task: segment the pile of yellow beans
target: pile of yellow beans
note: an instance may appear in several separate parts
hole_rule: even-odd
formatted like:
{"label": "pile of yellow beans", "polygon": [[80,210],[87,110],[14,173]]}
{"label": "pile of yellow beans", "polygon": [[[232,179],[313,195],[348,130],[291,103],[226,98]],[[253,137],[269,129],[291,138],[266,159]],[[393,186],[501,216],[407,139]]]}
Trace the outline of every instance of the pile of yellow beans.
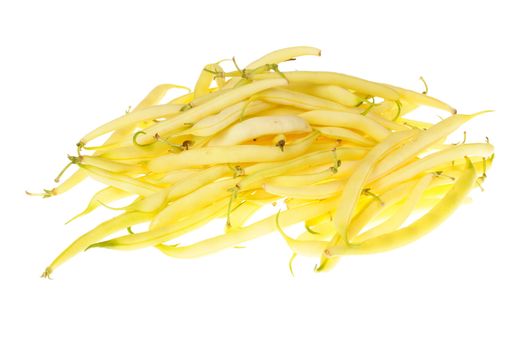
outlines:
{"label": "pile of yellow beans", "polygon": [[[316,271],[325,271],[335,266],[341,256],[384,252],[413,242],[438,226],[469,198],[469,192],[481,185],[492,162],[494,149],[487,139],[477,143],[451,142],[446,139],[467,121],[483,113],[459,114],[449,105],[427,94],[334,72],[281,70],[279,64],[307,55],[320,56],[320,50],[312,47],[291,47],[269,53],[241,69],[235,59],[209,64],[203,68],[193,89],[171,84],[158,85],[133,109],[85,134],[77,144],[78,154],[69,157],[69,163],[56,179],[59,183],[67,168],[73,165],[79,168],[55,188],[36,194],[47,198],[66,192],[89,176],[105,186],[93,195],[85,210],[71,220],[83,216],[100,207],[116,210],[117,215],[78,238],[50,263],[41,276],[49,277],[56,268],[78,253],[90,248],[129,250],[154,247],[166,255],[177,258],[194,258],[224,250],[268,234],[279,234],[292,251],[292,260],[297,255],[319,257]],[[211,237],[182,246],[177,240],[216,219],[222,220],[222,227]],[[413,117],[416,109],[430,113],[440,110],[447,115],[433,123]],[[286,233],[286,228],[298,224],[305,228],[298,234]],[[178,98],[167,100],[166,95],[181,88]],[[115,209],[112,203],[126,199],[128,204]],[[132,227],[144,224],[149,228],[139,232]],[[270,214],[260,219],[261,210]]]}

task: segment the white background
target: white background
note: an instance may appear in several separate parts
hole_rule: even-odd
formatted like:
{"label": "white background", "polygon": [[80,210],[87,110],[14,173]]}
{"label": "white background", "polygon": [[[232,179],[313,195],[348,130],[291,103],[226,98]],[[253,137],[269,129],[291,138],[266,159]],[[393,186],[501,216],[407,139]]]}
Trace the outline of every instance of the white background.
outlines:
{"label": "white background", "polygon": [[[0,4],[0,19],[1,179],[2,229],[0,245],[0,348],[118,349],[265,349],[272,348],[311,349],[347,348],[364,349],[525,348],[525,290],[523,283],[525,261],[523,135],[524,120],[523,109],[523,19],[515,1],[415,2],[398,1],[360,2],[323,0],[298,2],[158,1],[137,2],[7,1]],[[420,75],[426,77],[431,93],[467,113],[485,109],[497,110],[468,124],[469,138],[480,140],[486,135],[497,146],[496,159],[483,192],[439,229],[411,246],[381,255],[347,258],[330,274],[313,274],[314,260],[296,260],[296,278],[291,277],[286,264],[291,253],[276,234],[247,244],[247,248],[231,250],[198,260],[181,261],[168,258],[151,249],[134,252],[95,250],[80,255],[56,271],[53,281],[38,278],[49,261],[72,240],[107,215],[102,211],[64,227],[63,222],[84,207],[95,186],[90,182],[61,197],[44,200],[24,196],[23,190],[52,186],[52,180],[81,135],[137,103],[154,85],[166,82],[191,85],[204,64],[235,55],[243,65],[273,49],[297,45],[313,45],[323,49],[322,58],[305,58],[288,64],[289,68],[333,70],[421,90]]]}

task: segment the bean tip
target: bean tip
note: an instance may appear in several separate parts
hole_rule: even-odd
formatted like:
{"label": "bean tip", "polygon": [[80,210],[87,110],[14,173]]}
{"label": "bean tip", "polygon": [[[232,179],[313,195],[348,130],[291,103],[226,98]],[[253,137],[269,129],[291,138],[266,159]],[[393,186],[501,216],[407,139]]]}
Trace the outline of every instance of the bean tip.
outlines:
{"label": "bean tip", "polygon": [[57,195],[56,189],[54,188],[50,190],[44,189],[42,193],[36,193],[25,190],[25,193],[30,196],[39,196],[43,198],[48,198]]}
{"label": "bean tip", "polygon": [[52,271],[51,267],[47,267],[41,275],[40,277],[46,279],[52,280],[51,275]]}
{"label": "bean tip", "polygon": [[84,249],[84,252],[88,251],[90,249],[100,247],[104,247],[108,244],[105,244],[105,242],[97,242],[99,243],[95,243],[90,245]]}

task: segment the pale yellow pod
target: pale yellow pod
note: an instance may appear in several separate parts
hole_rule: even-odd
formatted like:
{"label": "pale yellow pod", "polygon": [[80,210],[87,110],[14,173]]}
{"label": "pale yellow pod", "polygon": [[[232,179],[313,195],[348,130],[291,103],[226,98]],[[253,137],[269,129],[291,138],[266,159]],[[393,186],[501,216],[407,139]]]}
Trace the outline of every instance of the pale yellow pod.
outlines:
{"label": "pale yellow pod", "polygon": [[[358,163],[366,154],[369,150],[369,148],[357,148],[360,152],[358,156],[354,153],[347,153],[347,150],[352,150],[352,147],[342,147],[334,150],[330,149],[332,156],[331,161],[327,159],[325,163],[311,163],[308,167],[291,171],[289,172],[289,176],[314,175],[327,170],[331,171],[334,178],[343,178],[347,177]],[[287,175],[282,175],[281,177],[285,177]],[[329,150],[324,150],[325,152]]]}
{"label": "pale yellow pod", "polygon": [[151,90],[148,94],[133,110],[134,111],[142,109],[156,105],[162,100],[168,91],[175,88],[187,90],[191,92],[191,89],[186,87],[174,84],[160,84]]}
{"label": "pale yellow pod", "polygon": [[215,80],[217,87],[217,89],[222,89],[224,86],[226,82],[226,80],[224,76],[220,74],[224,74],[224,70],[220,64],[223,61],[218,61],[220,62],[215,63],[215,71],[219,73],[219,75],[215,76]]}
{"label": "pale yellow pod", "polygon": [[187,216],[216,201],[231,196],[231,192],[227,190],[233,189],[238,180],[236,179],[229,179],[211,183],[201,187],[190,193],[172,202],[155,216],[151,223],[150,228],[152,230],[160,227],[167,226],[176,221]]}
{"label": "pale yellow pod", "polygon": [[169,101],[167,104],[181,105],[185,105],[190,103],[194,98],[194,93],[192,92],[185,94],[175,98]]}
{"label": "pale yellow pod", "polygon": [[309,205],[317,201],[318,200],[311,200],[292,198],[285,198],[284,201],[283,201],[286,206],[287,209],[294,209],[302,206]]}
{"label": "pale yellow pod", "polygon": [[152,246],[174,239],[194,230],[213,219],[222,216],[227,206],[228,200],[219,200],[197,211],[192,215],[178,219],[175,218],[170,225],[153,229],[149,229],[148,231],[125,235],[109,240],[90,245],[89,248],[99,247],[120,250],[133,250]]}
{"label": "pale yellow pod", "polygon": [[86,171],[80,168],[75,172],[68,178],[60,184],[53,188],[49,190],[45,188],[42,193],[33,193],[26,191],[27,194],[31,195],[40,196],[46,198],[62,194],[68,191],[73,188],[84,180],[88,175]]}
{"label": "pale yellow pod", "polygon": [[[478,156],[468,156],[473,163],[475,169],[478,175],[482,176],[482,174],[490,170],[492,166],[493,158],[494,153],[487,157],[483,156],[482,157]],[[451,173],[451,176],[457,176],[453,174],[462,173],[463,169],[462,168],[466,162],[466,158],[460,158],[442,167],[440,165],[438,169],[439,170],[446,174]]]}
{"label": "pale yellow pod", "polygon": [[414,157],[451,133],[457,129],[466,122],[483,112],[475,114],[467,115],[454,115],[439,122],[428,129],[422,131],[415,137],[413,141],[405,145],[394,152],[384,159],[379,163],[371,176],[371,181],[377,179],[398,168],[404,165]]}
{"label": "pale yellow pod", "polygon": [[334,167],[337,160],[343,161],[360,159],[365,155],[368,150],[361,148],[340,148],[335,150],[331,149],[313,152],[304,155],[288,161],[280,162],[276,164],[257,164],[246,168],[246,176],[241,179],[237,185],[241,189],[257,184],[262,184],[265,180],[294,171],[311,167],[328,162],[333,161]]}
{"label": "pale yellow pod", "polygon": [[288,237],[282,229],[278,226],[280,234],[285,240],[287,244],[294,253],[304,256],[317,257],[319,256],[319,252],[323,252],[329,247],[330,241],[328,240],[307,240],[295,239]]}
{"label": "pale yellow pod", "polygon": [[324,164],[321,171],[314,172],[312,173],[308,172],[304,174],[274,176],[276,177],[269,178],[267,183],[273,185],[287,187],[311,185],[333,179],[346,179],[358,164],[358,161],[342,161],[341,165],[337,168],[337,172],[334,172],[334,163]]}
{"label": "pale yellow pod", "polygon": [[[145,98],[133,109],[134,111],[149,107],[153,105],[158,104],[165,95],[167,91],[173,88],[180,88],[180,86],[172,84],[160,84],[151,90]],[[87,177],[87,173],[83,169],[79,169],[65,181],[54,189],[50,190],[43,194],[44,196],[48,196],[61,194],[71,189],[81,182]],[[125,127],[115,130],[111,135],[103,144],[109,149],[128,138],[131,138],[135,125],[130,125]],[[92,156],[95,156],[101,153],[97,149]]]}
{"label": "pale yellow pod", "polygon": [[356,214],[353,216],[348,232],[349,239],[352,243],[358,236],[358,235],[366,226],[368,224],[375,221],[378,216],[405,199],[408,194],[421,179],[417,178],[401,184],[384,192],[377,192],[378,198],[362,196],[366,199],[365,203],[360,210],[356,211]]}
{"label": "pale yellow pod", "polygon": [[391,134],[389,130],[378,123],[362,115],[350,112],[344,112],[325,110],[315,110],[303,113],[299,115],[310,123],[310,125],[316,125],[334,127],[343,127],[359,131],[366,135],[368,135],[377,141],[381,141]]}
{"label": "pale yellow pod", "polygon": [[112,172],[117,173],[123,173],[134,174],[145,173],[145,168],[138,165],[127,164],[95,156],[84,156],[84,155],[77,158],[79,163],[85,165],[92,166]]}
{"label": "pale yellow pod", "polygon": [[[180,258],[194,258],[220,251],[276,231],[276,214],[242,228],[229,230],[228,233],[214,237],[186,246],[176,246],[162,245],[156,246],[159,250],[169,256]],[[303,221],[307,218],[325,213],[331,210],[335,207],[335,200],[331,199],[317,202],[313,204],[287,210],[280,213],[279,221],[281,226],[286,227],[297,223]]]}
{"label": "pale yellow pod", "polygon": [[206,103],[214,99],[218,98],[222,95],[228,91],[228,89],[224,89],[218,90],[219,89],[210,88],[207,94],[204,94],[197,97],[194,93],[194,97],[188,104],[185,108],[191,107],[192,108]]}
{"label": "pale yellow pod", "polygon": [[167,153],[171,148],[168,144],[161,142],[155,142],[155,143],[145,146],[140,147],[136,145],[128,145],[122,146],[104,151],[100,153],[100,157],[103,157],[107,159],[114,160],[122,161],[129,160],[134,160],[139,161],[151,159]]}
{"label": "pale yellow pod", "polygon": [[[269,53],[251,63],[242,71],[249,74],[251,70],[252,71],[259,69],[264,68],[265,65],[269,65],[278,64],[282,62],[288,61],[300,56],[312,55],[315,56],[320,56],[321,52],[319,49],[311,47],[305,46],[295,46],[297,47],[292,47],[280,49]],[[233,76],[224,86],[224,88],[231,88],[237,85],[242,79],[240,76]],[[240,75],[242,72],[236,72]]]}
{"label": "pale yellow pod", "polygon": [[246,69],[253,69],[257,68],[266,64],[278,64],[282,62],[290,60],[297,57],[304,56],[321,56],[321,50],[314,47],[304,46],[296,46],[294,47],[289,47],[281,49],[271,52],[252,62],[246,66]]}
{"label": "pale yellow pod", "polygon": [[475,170],[471,162],[467,160],[467,165],[465,170],[462,175],[458,178],[452,187],[442,199],[424,215],[409,225],[404,227],[361,242],[349,245],[340,244],[333,247],[329,247],[324,253],[329,256],[340,255],[371,254],[383,252],[398,248],[413,242],[432,231],[454,213],[467,197],[475,183],[477,178]]}
{"label": "pale yellow pod", "polygon": [[294,107],[288,106],[276,106],[264,111],[264,115],[269,116],[293,115],[298,115],[302,113],[306,112],[306,110]]}
{"label": "pale yellow pod", "polygon": [[465,157],[483,157],[488,158],[494,153],[494,149],[493,145],[485,143],[477,144],[465,144],[454,146],[450,148],[430,154],[407,165],[396,170],[388,175],[381,177],[370,176],[370,187],[377,189],[384,189],[411,178],[422,173],[431,171],[435,168],[454,161],[463,159]]}
{"label": "pale yellow pod", "polygon": [[[299,235],[297,239],[294,239],[286,235],[286,233],[281,229],[280,225],[276,225],[281,235],[285,240],[292,251],[296,254],[307,256],[318,257],[328,246],[332,238],[335,234],[335,228],[332,222],[327,221],[313,227],[313,230],[310,229]],[[315,234],[311,232],[316,232]]]}
{"label": "pale yellow pod", "polygon": [[178,153],[160,156],[150,161],[148,167],[151,171],[158,172],[164,172],[177,169],[214,164],[266,162],[291,159],[305,153],[318,135],[315,131],[302,140],[287,146],[282,152],[278,147],[272,146],[246,145],[239,145],[216,147],[207,147],[192,149]]}
{"label": "pale yellow pod", "polygon": [[413,104],[418,105],[422,105],[432,107],[446,111],[452,114],[456,114],[457,110],[444,102],[425,94],[387,84],[384,85],[393,89],[399,94],[401,98],[406,100]]}
{"label": "pale yellow pod", "polygon": [[99,136],[101,136],[109,132],[123,128],[136,125],[140,122],[173,116],[179,114],[182,106],[178,105],[169,105],[163,105],[153,106],[130,112],[99,127],[84,136],[80,141],[81,144],[85,144],[90,141]]}
{"label": "pale yellow pod", "polygon": [[[439,195],[437,193],[428,195],[425,192],[418,202],[414,209],[412,213],[415,217],[419,216],[423,214],[430,209],[442,199],[448,190],[452,187],[453,183],[446,184],[448,185],[443,185],[441,191],[445,188],[444,192],[440,192]],[[389,219],[399,211],[405,204],[407,200],[401,200],[393,205],[385,208],[378,211],[377,215],[371,220],[369,224],[379,224]],[[359,241],[359,235],[354,238],[355,243]],[[363,233],[366,232],[364,229],[368,229],[368,225],[363,229]]]}
{"label": "pale yellow pod", "polygon": [[419,201],[430,184],[434,175],[428,174],[419,179],[403,203],[393,215],[383,222],[370,229],[356,237],[352,242],[360,242],[394,230],[400,227],[409,217],[416,207]]}
{"label": "pale yellow pod", "polygon": [[[366,114],[366,117],[372,120],[386,128],[393,131],[401,131],[409,129],[410,127],[401,123],[399,123],[395,121],[390,120],[377,114],[373,111],[371,111]],[[362,113],[357,109],[353,109],[357,111],[355,112]]]}
{"label": "pale yellow pod", "polygon": [[144,129],[145,134],[138,136],[136,141],[140,144],[144,144],[153,141],[156,135],[160,135],[164,137],[179,129],[184,127],[189,124],[193,124],[205,117],[218,112],[255,94],[270,88],[286,85],[288,82],[282,78],[278,78],[255,82],[225,91],[220,98],[213,99],[208,102],[185,111],[176,118],[173,118]]}
{"label": "pale yellow pod", "polygon": [[224,165],[218,165],[220,166],[215,166],[204,169],[191,176],[186,178],[182,181],[176,183],[168,189],[168,194],[167,198],[170,201],[188,194],[197,189],[207,184],[227,176],[232,176],[233,172],[228,166]]}
{"label": "pale yellow pod", "polygon": [[[400,184],[385,192],[379,192],[376,198],[372,197],[361,196],[358,207],[349,227],[348,236],[353,237],[350,241],[358,240],[360,236],[357,235],[370,223],[372,223],[381,218],[384,213],[388,213],[393,208],[396,212],[400,209],[396,206],[406,198],[408,192],[421,180],[417,178]],[[317,255],[322,255],[320,263],[316,271],[320,272],[324,272],[329,270],[336,266],[339,261],[338,256],[333,256],[329,257],[323,254],[323,251],[319,250]],[[446,185],[445,189],[450,188],[450,183],[454,181],[450,178],[440,177],[433,177],[430,189],[425,193],[432,193],[432,188],[438,188]],[[341,235],[335,235],[330,242],[331,247],[338,245],[341,241]],[[436,203],[435,199],[434,201],[427,203]],[[321,250],[323,247],[319,247]]]}
{"label": "pale yellow pod", "polygon": [[[261,189],[257,189],[252,191],[248,191],[240,192],[237,196],[237,201],[241,202],[244,201],[248,201],[262,205],[266,204],[271,203],[280,199],[278,196],[275,196],[266,192]],[[251,187],[256,188],[256,186]]]}
{"label": "pale yellow pod", "polygon": [[199,136],[210,136],[215,134],[241,119],[243,112],[246,117],[266,110],[272,106],[271,104],[260,101],[251,101],[253,102],[244,101],[226,108],[218,113],[202,119],[193,125],[190,129],[185,130],[180,134],[189,134]]}
{"label": "pale yellow pod", "polygon": [[309,149],[310,152],[320,151],[324,151],[329,150],[340,147],[352,148],[356,148],[363,149],[365,152],[369,149],[366,147],[362,147],[346,142],[342,142],[338,140],[330,139],[326,138],[325,140],[319,140],[319,142],[317,142],[311,145]]}
{"label": "pale yellow pod", "polygon": [[[142,109],[156,105],[158,105],[165,96],[168,91],[175,88],[188,90],[186,91],[191,92],[190,88],[184,86],[173,84],[160,84],[151,90],[148,94],[132,111],[136,111]],[[131,125],[131,126],[123,129],[124,133],[128,135],[133,132],[134,127],[144,128],[150,125],[154,120],[145,120],[140,122],[135,125]],[[117,138],[111,141],[112,143],[119,140]],[[170,104],[175,104],[173,103],[167,103]]]}
{"label": "pale yellow pod", "polygon": [[[308,83],[322,85],[337,85],[350,90],[367,95],[380,97],[385,99],[394,101],[399,100],[400,94],[394,89],[384,84],[374,82],[344,74],[332,72],[308,71],[293,71],[289,72],[282,72],[290,83]],[[254,80],[274,79],[280,76],[278,73],[263,73],[252,76]]]}
{"label": "pale yellow pod", "polygon": [[[402,184],[388,191],[381,193],[377,193],[377,198],[364,196],[360,196],[358,203],[347,232],[348,237],[354,237],[370,222],[383,211],[398,203],[414,185],[416,180],[412,180]],[[335,256],[327,256],[323,254],[325,246],[318,246],[318,256],[321,256],[319,265],[316,270],[318,272],[325,272],[334,268],[339,261],[339,257]],[[341,242],[346,242],[342,238],[340,234],[336,234],[332,238],[329,245],[331,247],[337,246]]]}
{"label": "pale yellow pod", "polygon": [[385,140],[373,148],[360,162],[346,183],[337,209],[334,217],[334,221],[338,234],[346,241],[352,238],[347,235],[348,230],[354,210],[368,177],[371,173],[376,163],[390,151],[415,136],[416,132],[412,130],[393,133]]}
{"label": "pale yellow pod", "polygon": [[151,214],[148,213],[132,212],[130,213],[124,213],[102,223],[90,231],[79,237],[60,254],[52,262],[45,270],[42,276],[49,278],[52,272],[59,266],[77,254],[84,251],[91,245],[103,239],[113,233],[120,230],[124,229],[133,225],[142,223],[147,221],[151,218]]}
{"label": "pale yellow pod", "polygon": [[133,211],[148,212],[152,213],[155,212],[163,207],[167,201],[168,189],[162,189],[158,191],[145,197],[138,198],[138,199],[124,209],[131,212]]}
{"label": "pale yellow pod", "polygon": [[427,129],[433,126],[434,124],[432,123],[416,120],[405,118],[400,118],[396,121],[399,123],[413,128],[422,129],[422,130]]}
{"label": "pale yellow pod", "polygon": [[418,108],[418,105],[407,101],[402,99],[396,101],[386,100],[374,106],[371,110],[373,113],[378,115],[385,119],[398,122],[399,118],[414,110]]}
{"label": "pale yellow pod", "polygon": [[[326,213],[321,218],[320,216],[317,222],[313,225],[309,225],[307,220],[305,223],[305,228],[307,228],[307,231],[299,236],[300,239],[311,240],[317,240],[321,238],[327,238],[331,239],[335,235],[336,231],[335,232],[335,227],[332,220],[330,220],[330,213]],[[316,232],[315,234],[310,231]]]}
{"label": "pale yellow pod", "polygon": [[284,186],[274,185],[270,183],[263,184],[262,187],[266,192],[279,196],[289,198],[312,200],[319,200],[334,197],[340,194],[344,187],[345,181],[333,181],[315,185],[303,186]]}
{"label": "pale yellow pod", "polygon": [[162,182],[170,184],[175,184],[179,182],[183,181],[188,178],[199,173],[199,169],[179,169],[166,173],[165,175],[162,179]]}
{"label": "pale yellow pod", "polygon": [[230,227],[227,229],[229,230],[242,227],[248,219],[254,215],[258,210],[262,208],[262,204],[260,202],[250,201],[245,201],[232,210],[229,216]]}
{"label": "pale yellow pod", "polygon": [[295,133],[305,133],[311,131],[310,125],[302,118],[294,116],[260,116],[247,119],[234,125],[217,135],[208,142],[207,146],[226,146],[240,144],[246,141],[262,136],[269,135]]}
{"label": "pale yellow pod", "polygon": [[161,190],[162,188],[139,180],[131,177],[111,172],[98,168],[92,166],[80,165],[92,178],[108,186],[111,186],[133,194],[137,194],[143,196],[147,196]]}
{"label": "pale yellow pod", "polygon": [[357,105],[362,102],[362,98],[346,89],[340,86],[336,85],[309,85],[305,90],[310,94],[329,100],[348,107],[353,107]]}
{"label": "pale yellow pod", "polygon": [[328,126],[326,127],[316,127],[315,129],[319,131],[322,135],[330,138],[343,140],[351,142],[359,145],[368,146],[372,146],[376,144],[372,140],[368,139],[361,135],[348,129],[339,127],[332,127]]}
{"label": "pale yellow pod", "polygon": [[327,166],[321,171],[307,174],[289,175],[276,176],[272,178],[269,178],[267,184],[280,187],[285,187],[302,186],[311,185],[322,181],[328,179],[333,178],[335,174],[330,167],[334,164]]}
{"label": "pale yellow pod", "polygon": [[194,98],[197,98],[201,96],[205,95],[209,93],[209,88],[215,76],[210,70],[213,71],[217,68],[217,64],[207,64],[202,71],[195,85],[194,90]]}
{"label": "pale yellow pod", "polygon": [[327,212],[319,215],[315,215],[305,220],[305,226],[309,226],[310,227],[322,224],[322,223],[329,222],[333,224],[333,219],[332,212]]}
{"label": "pale yellow pod", "polygon": [[116,200],[119,200],[130,196],[130,193],[113,187],[109,186],[95,193],[84,210],[67,221],[66,224],[71,222],[91,212],[97,208],[102,205],[106,205]]}
{"label": "pale yellow pod", "polygon": [[[191,89],[187,87],[179,85],[173,84],[160,84],[151,90],[148,94],[133,110],[134,111],[142,109],[159,104],[169,90],[177,88],[178,89],[184,89],[191,93]],[[154,119],[148,120],[142,121],[133,126],[132,125],[130,130],[123,130],[128,134],[132,132],[135,125],[140,128],[144,128],[148,126],[152,123]],[[166,104],[177,104],[169,102]],[[180,106],[184,103],[179,103]]]}
{"label": "pale yellow pod", "polygon": [[347,111],[348,107],[332,101],[311,95],[296,91],[285,89],[270,89],[257,95],[257,98],[269,102],[279,105],[288,106],[308,110],[314,110],[321,109],[326,110]]}

